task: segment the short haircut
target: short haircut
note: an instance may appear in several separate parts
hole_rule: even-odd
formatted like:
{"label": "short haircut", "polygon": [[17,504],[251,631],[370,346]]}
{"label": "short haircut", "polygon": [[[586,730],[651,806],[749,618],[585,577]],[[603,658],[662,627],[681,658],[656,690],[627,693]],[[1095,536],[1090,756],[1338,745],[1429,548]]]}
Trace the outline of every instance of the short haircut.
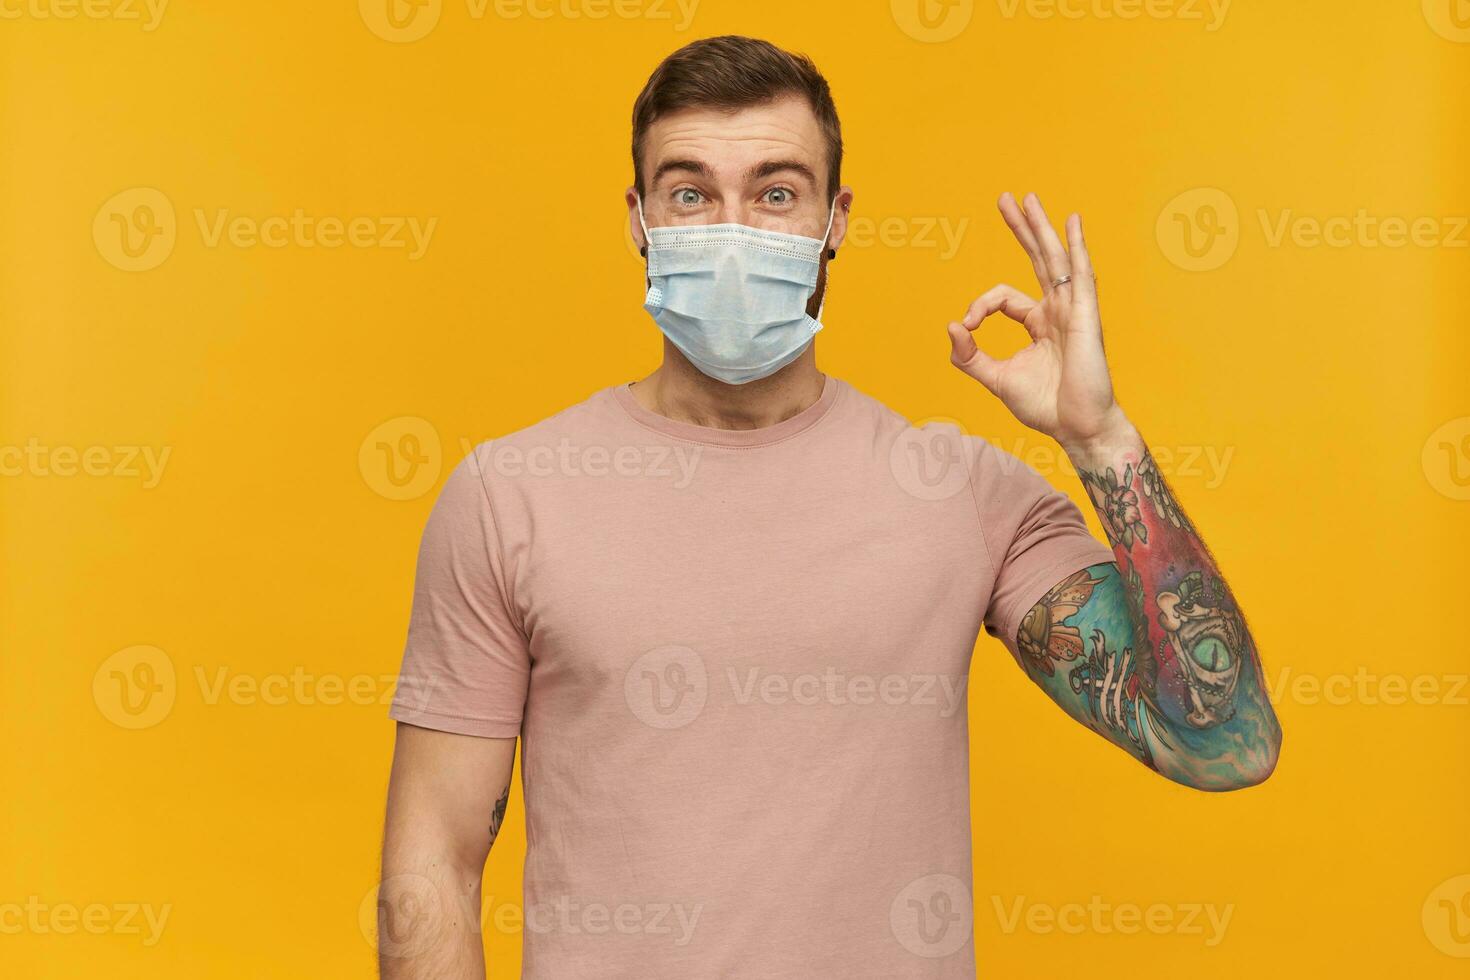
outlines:
{"label": "short haircut", "polygon": [[742,36],[722,36],[697,40],[670,54],[653,72],[634,103],[632,149],[636,188],[640,195],[644,194],[643,147],[648,128],[663,115],[689,108],[709,108],[732,112],[794,94],[805,99],[815,114],[826,140],[828,199],[834,197],[839,186],[843,150],[840,123],[828,83],[808,57],[787,52],[766,41]]}

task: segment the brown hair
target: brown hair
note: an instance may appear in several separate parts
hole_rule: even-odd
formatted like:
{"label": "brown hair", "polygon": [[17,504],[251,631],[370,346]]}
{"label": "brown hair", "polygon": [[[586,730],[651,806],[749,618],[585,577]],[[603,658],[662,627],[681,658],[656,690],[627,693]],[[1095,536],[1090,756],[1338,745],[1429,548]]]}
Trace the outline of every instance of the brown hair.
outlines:
{"label": "brown hair", "polygon": [[842,144],[840,123],[827,81],[808,57],[787,52],[766,41],[742,36],[722,36],[697,40],[672,53],[654,70],[634,104],[632,148],[636,189],[643,194],[642,149],[647,130],[661,116],[686,108],[700,107],[731,111],[769,102],[784,95],[795,94],[805,98],[815,113],[826,140],[828,197],[835,195],[840,183]]}

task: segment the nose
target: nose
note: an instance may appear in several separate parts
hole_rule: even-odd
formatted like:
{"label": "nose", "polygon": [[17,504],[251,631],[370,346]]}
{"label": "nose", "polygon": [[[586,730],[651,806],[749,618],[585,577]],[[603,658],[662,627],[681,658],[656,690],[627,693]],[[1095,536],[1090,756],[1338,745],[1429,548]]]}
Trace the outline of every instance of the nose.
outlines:
{"label": "nose", "polygon": [[738,200],[726,200],[716,210],[711,222],[721,224],[730,223],[748,225],[752,225],[756,219],[744,202]]}

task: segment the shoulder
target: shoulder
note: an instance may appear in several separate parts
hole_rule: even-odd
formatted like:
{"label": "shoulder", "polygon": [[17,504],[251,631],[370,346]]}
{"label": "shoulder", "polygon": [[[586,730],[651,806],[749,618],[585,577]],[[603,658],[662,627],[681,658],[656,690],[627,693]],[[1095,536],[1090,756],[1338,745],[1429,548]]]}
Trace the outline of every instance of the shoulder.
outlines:
{"label": "shoulder", "polygon": [[1012,452],[1002,447],[1001,440],[993,436],[973,431],[963,420],[949,415],[937,414],[910,419],[876,399],[847,384],[849,396],[858,412],[866,414],[875,430],[886,435],[890,441],[895,440],[938,458],[942,455],[952,455],[964,458],[977,484],[1046,482],[1040,470],[1052,470],[1060,451],[1044,445],[1040,437],[1015,442]]}
{"label": "shoulder", "polygon": [[466,438],[444,446],[446,463],[457,449],[458,459],[450,465],[437,492],[429,521],[431,526],[462,527],[474,523],[492,522],[500,509],[497,503],[514,498],[516,485],[524,482],[527,476],[556,471],[558,458],[565,455],[564,446],[585,446],[613,422],[609,406],[615,407],[610,389],[601,389],[589,397],[527,426],[476,443]]}
{"label": "shoulder", "polygon": [[466,480],[470,475],[482,484],[486,493],[492,493],[495,487],[528,474],[555,467],[557,459],[590,445],[605,444],[628,425],[626,417],[617,404],[612,387],[596,391],[588,397],[530,425],[475,443],[460,461],[450,479]]}

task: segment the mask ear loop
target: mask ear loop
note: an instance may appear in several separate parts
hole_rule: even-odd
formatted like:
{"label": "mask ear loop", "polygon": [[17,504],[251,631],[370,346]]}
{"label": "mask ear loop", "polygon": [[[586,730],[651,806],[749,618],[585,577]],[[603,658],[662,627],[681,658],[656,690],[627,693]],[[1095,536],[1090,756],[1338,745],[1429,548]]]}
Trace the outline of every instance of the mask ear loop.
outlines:
{"label": "mask ear loop", "polygon": [[641,198],[641,194],[635,194],[637,205],[637,211],[640,224],[645,236],[645,243],[640,249],[640,255],[646,258],[648,253],[648,244],[651,239],[644,217]]}
{"label": "mask ear loop", "polygon": [[[827,247],[833,225],[835,220],[836,199],[835,196],[829,210],[829,222],[822,240],[824,247]],[[829,261],[835,259],[836,255],[836,248],[827,248]]]}
{"label": "mask ear loop", "polygon": [[[836,248],[828,248],[828,255],[829,265],[826,272],[826,281],[823,285],[823,296],[815,319],[820,323],[825,306],[827,295],[827,287],[830,283],[830,262],[836,258]],[[822,240],[824,248],[827,245],[835,219],[836,198],[834,197],[829,214],[829,222]]]}

